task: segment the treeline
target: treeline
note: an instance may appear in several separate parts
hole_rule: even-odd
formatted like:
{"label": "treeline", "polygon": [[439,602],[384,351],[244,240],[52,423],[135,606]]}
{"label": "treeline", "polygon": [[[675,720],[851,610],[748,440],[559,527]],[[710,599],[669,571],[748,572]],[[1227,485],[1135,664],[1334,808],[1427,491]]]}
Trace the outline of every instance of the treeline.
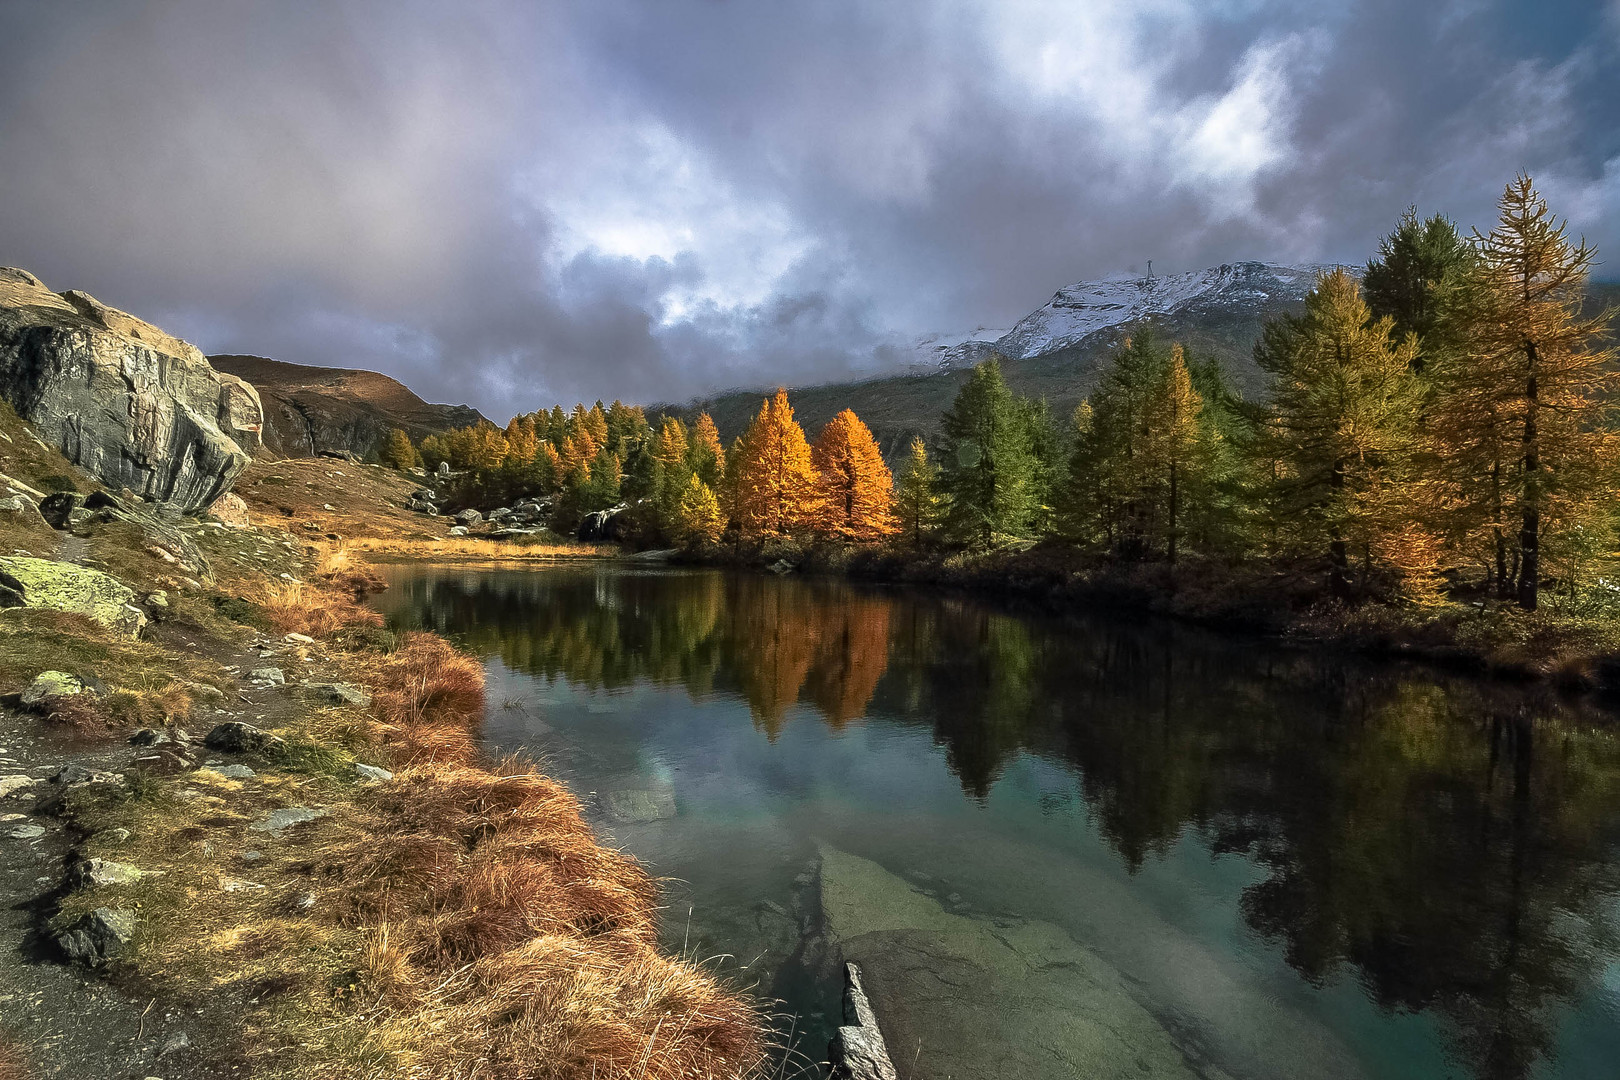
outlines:
{"label": "treeline", "polygon": [[1485,591],[1533,610],[1544,587],[1570,594],[1615,541],[1617,371],[1608,333],[1613,314],[1582,311],[1595,251],[1570,239],[1527,177],[1507,185],[1493,230],[1464,237],[1449,219],[1406,213],[1359,278],[1342,268],[1321,276],[1300,314],[1269,320],[1253,354],[1271,384],[1263,402],[1243,401],[1226,385],[1219,367],[1142,325],[1114,351],[1093,394],[1064,422],[1010,391],[994,358],[975,368],[943,419],[935,452],[915,440],[892,477],[864,423],[846,409],[809,444],[782,390],[766,402],[748,430],[725,451],[707,414],[691,426],[617,403],[515,417],[504,433],[491,426],[457,431],[414,448],[401,436],[389,445],[395,460],[450,461],[486,499],[553,494],[558,523],[624,500],[648,534],[683,543],[805,537],[979,547],[1047,539],[1125,562],[1268,559],[1320,564],[1333,594],[1435,602],[1448,593]]}

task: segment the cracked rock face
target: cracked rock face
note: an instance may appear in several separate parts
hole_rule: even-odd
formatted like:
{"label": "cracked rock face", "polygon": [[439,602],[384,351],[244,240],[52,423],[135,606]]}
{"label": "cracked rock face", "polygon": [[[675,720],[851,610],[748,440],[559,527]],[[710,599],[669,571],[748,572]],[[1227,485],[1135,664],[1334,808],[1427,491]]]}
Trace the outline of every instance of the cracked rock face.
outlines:
{"label": "cracked rock face", "polygon": [[65,456],[115,490],[127,488],[150,500],[172,502],[191,512],[206,507],[227,491],[259,445],[264,415],[256,391],[241,379],[217,373],[197,348],[80,292],[53,293],[26,271],[0,267],[0,394]]}

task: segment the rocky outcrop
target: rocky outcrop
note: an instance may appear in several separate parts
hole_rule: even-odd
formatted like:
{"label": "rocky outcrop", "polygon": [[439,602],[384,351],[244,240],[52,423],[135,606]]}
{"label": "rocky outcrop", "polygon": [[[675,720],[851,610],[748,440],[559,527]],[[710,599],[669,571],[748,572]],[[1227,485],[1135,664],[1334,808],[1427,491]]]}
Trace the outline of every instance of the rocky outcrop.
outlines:
{"label": "rocky outcrop", "polygon": [[262,412],[255,389],[239,378],[220,376],[195,347],[81,292],[54,293],[26,271],[0,267],[0,393],[52,446],[114,490],[128,489],[150,500],[176,503],[188,511],[203,508],[227,491],[260,443]]}
{"label": "rocky outcrop", "polygon": [[844,967],[843,1025],[838,1028],[829,1046],[830,1080],[898,1080],[898,1075],[888,1053],[876,1016],[866,995],[858,966],[848,962]]}
{"label": "rocky outcrop", "polygon": [[454,428],[472,425],[484,419],[476,409],[462,405],[429,404],[396,380],[382,374],[362,370],[300,365],[256,356],[220,354],[208,358],[216,369],[252,384],[265,408],[264,444],[272,453],[288,457],[341,456],[374,457],[393,428],[404,430],[415,441]]}
{"label": "rocky outcrop", "polygon": [[133,604],[137,596],[132,590],[107,574],[70,563],[31,557],[0,557],[0,606],[42,608],[84,615],[109,628],[135,637],[146,624],[146,615]]}

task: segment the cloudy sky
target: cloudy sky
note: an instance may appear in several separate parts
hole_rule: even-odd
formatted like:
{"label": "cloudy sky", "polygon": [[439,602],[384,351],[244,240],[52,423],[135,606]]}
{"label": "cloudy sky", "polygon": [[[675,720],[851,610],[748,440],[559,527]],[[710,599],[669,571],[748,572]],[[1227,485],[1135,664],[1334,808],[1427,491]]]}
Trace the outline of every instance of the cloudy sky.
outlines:
{"label": "cloudy sky", "polygon": [[562,399],[673,400],[728,386],[827,381],[894,367],[920,333],[1009,324],[1068,282],[1114,274],[1191,269],[1239,259],[1360,262],[1407,204],[1485,225],[1503,182],[1528,169],[1576,230],[1620,258],[1620,0],[1345,0],[865,0],[682,0],[278,2],[5,0],[0,6],[0,259],[148,318],[214,352],[252,352],[297,362],[383,369],[431,399],[473,403],[496,419]]}

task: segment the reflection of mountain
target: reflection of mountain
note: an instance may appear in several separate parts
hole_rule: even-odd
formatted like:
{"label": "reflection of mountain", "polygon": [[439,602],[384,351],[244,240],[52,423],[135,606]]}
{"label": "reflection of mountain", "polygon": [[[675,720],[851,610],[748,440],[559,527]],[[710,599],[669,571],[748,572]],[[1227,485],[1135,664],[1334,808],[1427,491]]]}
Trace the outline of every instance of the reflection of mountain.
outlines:
{"label": "reflection of mountain", "polygon": [[929,730],[968,797],[987,801],[1010,760],[1029,753],[1069,770],[1099,832],[1133,871],[1189,838],[1215,853],[1239,853],[1264,873],[1243,895],[1242,916],[1252,932],[1274,942],[1302,977],[1323,984],[1351,974],[1382,1009],[1425,1012],[1443,1020],[1461,1065],[1481,1080],[1527,1077],[1549,1060],[1561,1012],[1591,995],[1618,950],[1614,900],[1619,895],[1620,747],[1609,725],[1555,696],[1300,653],[1278,654],[1164,626],[1056,625],[955,600],[872,593],[836,582],[717,575],[561,571],[529,574],[457,573],[402,582],[390,603],[405,605],[404,619],[445,629],[517,670],[594,687],[618,687],[640,680],[745,699],[760,730],[774,739],[797,703],[811,704],[834,730],[862,717]]}

